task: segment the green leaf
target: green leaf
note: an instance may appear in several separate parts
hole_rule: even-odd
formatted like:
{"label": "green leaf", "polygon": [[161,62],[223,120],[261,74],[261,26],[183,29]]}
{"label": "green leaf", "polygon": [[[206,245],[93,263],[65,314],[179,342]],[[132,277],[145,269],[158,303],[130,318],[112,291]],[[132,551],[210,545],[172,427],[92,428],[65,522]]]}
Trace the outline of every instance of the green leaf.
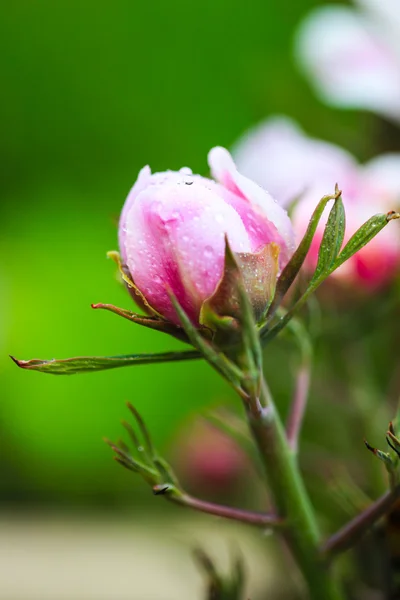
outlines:
{"label": "green leaf", "polygon": [[283,270],[277,282],[274,299],[268,310],[267,316],[270,320],[281,303],[283,298],[299,272],[303,264],[310,247],[320,220],[327,204],[331,200],[335,200],[340,197],[341,191],[336,188],[335,194],[324,196],[319,202],[312,215],[305,234],[299,245],[286,266]]}
{"label": "green leaf", "polygon": [[378,214],[372,217],[358,229],[345,246],[335,261],[332,267],[331,272],[335,270],[342,264],[350,258],[376,236],[389,222],[400,218],[400,213],[392,211],[386,214]]}
{"label": "green leaf", "polygon": [[107,439],[104,440],[111,448],[115,454],[114,459],[125,468],[141,475],[146,482],[152,487],[154,495],[163,495],[168,494],[169,498],[178,498],[181,494],[180,487],[175,475],[171,467],[163,458],[159,456],[154,446],[148,429],[143,419],[140,414],[134,406],[128,402],[127,406],[135,421],[141,435],[139,436],[131,425],[123,420],[122,424],[127,431],[133,446],[133,453],[131,453],[128,446],[122,441],[114,443]]}
{"label": "green leaf", "polygon": [[393,211],[386,214],[379,214],[372,217],[357,230],[335,260],[330,268],[318,277],[314,275],[306,291],[292,307],[287,312],[272,328],[268,328],[268,323],[261,331],[260,337],[264,345],[275,337],[287,324],[292,318],[296,311],[302,307],[311,295],[328,276],[370,241],[391,221],[400,218],[400,214]]}
{"label": "green leaf", "polygon": [[343,242],[345,230],[345,213],[341,196],[338,196],[335,200],[334,204],[330,212],[324,231],[319,250],[317,265],[312,279],[309,286],[311,286],[327,275],[332,267],[340,251]]}
{"label": "green leaf", "polygon": [[186,351],[167,352],[156,354],[138,354],[103,357],[88,356],[63,359],[56,359],[46,360],[34,359],[26,361],[17,359],[11,355],[12,360],[21,368],[36,371],[58,375],[70,375],[80,373],[98,371],[134,365],[189,360],[201,358],[201,354],[197,351],[190,350]]}
{"label": "green leaf", "polygon": [[389,473],[393,473],[397,466],[397,460],[393,460],[389,453],[384,452],[372,446],[365,440],[364,441],[365,445],[369,451],[373,453],[379,460],[383,462],[386,468]]}

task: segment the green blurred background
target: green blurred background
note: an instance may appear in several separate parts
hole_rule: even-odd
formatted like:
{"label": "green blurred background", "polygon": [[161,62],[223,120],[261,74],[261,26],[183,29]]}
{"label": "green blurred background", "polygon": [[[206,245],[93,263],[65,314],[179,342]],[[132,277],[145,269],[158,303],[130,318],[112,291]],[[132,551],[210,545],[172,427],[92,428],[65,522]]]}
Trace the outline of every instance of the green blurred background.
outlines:
{"label": "green blurred background", "polygon": [[[1,291],[0,486],[2,502],[106,505],[133,500],[132,479],[114,465],[102,436],[116,438],[120,432],[119,420],[127,415],[123,401],[130,400],[141,410],[160,448],[167,448],[187,417],[217,403],[236,403],[226,386],[202,363],[149,366],[64,378],[20,371],[8,358],[9,353],[23,359],[163,351],[178,346],[171,339],[135,326],[109,313],[91,311],[91,302],[106,302],[129,308],[132,300],[116,280],[114,265],[106,259],[106,251],[116,248],[116,223],[121,206],[142,165],[149,164],[154,171],[187,166],[206,175],[206,154],[217,143],[229,147],[245,129],[271,113],[286,113],[297,119],[309,133],[337,142],[364,158],[371,154],[371,142],[372,118],[362,113],[333,111],[319,104],[297,71],[292,55],[292,39],[297,23],[316,2],[213,0],[189,3],[179,0],[167,2],[50,0],[34,1],[21,0],[1,6],[0,53],[2,63],[1,132],[0,145],[2,172],[0,287]],[[288,384],[279,382],[278,353],[268,362],[285,406]],[[135,497],[147,492],[139,481]]]}

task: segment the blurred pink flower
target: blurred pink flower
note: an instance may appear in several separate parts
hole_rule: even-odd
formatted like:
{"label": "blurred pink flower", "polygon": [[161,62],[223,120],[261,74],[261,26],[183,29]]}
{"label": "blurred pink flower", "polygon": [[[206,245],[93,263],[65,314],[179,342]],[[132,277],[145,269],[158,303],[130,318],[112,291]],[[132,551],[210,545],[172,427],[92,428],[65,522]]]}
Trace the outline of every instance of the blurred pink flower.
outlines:
{"label": "blurred pink flower", "polygon": [[167,286],[171,289],[193,322],[198,323],[202,303],[213,294],[223,273],[226,233],[233,252],[254,253],[273,241],[280,247],[280,268],[284,266],[293,251],[294,239],[291,223],[286,211],[265,191],[238,172],[228,150],[218,147],[211,150],[208,158],[211,171],[217,182],[191,173],[191,169],[183,168],[178,172],[170,171],[152,174],[148,166],[144,167],[128,196],[121,215],[119,229],[119,244],[123,261],[136,285],[153,308],[166,318],[177,323],[178,319],[167,292]]}
{"label": "blurred pink flower", "polygon": [[185,428],[173,448],[174,464],[180,478],[184,479],[191,488],[200,489],[204,492],[204,488],[210,489],[215,493],[226,491],[237,483],[245,471],[249,469],[249,461],[240,446],[230,437],[206,421],[197,420],[186,424]]}
{"label": "blurred pink flower", "polygon": [[364,108],[400,122],[400,0],[356,0],[358,9],[342,6],[325,6],[312,11],[301,25],[297,36],[296,53],[303,68],[310,76],[320,96],[328,103],[338,106]]}
{"label": "blurred pink flower", "polygon": [[[333,192],[336,181],[342,191],[346,215],[345,243],[365,221],[376,213],[383,213],[400,208],[400,153],[382,155],[361,166],[348,152],[332,144],[307,137],[293,121],[284,117],[273,117],[242,136],[232,152],[241,171],[268,190],[286,207],[296,200],[291,214],[293,223],[298,239],[304,234],[311,215],[317,203],[322,196]],[[349,283],[359,283],[366,287],[378,287],[391,279],[400,263],[400,233],[397,227],[384,230],[352,258],[341,266],[333,275]],[[318,251],[326,218],[322,218],[305,265],[310,269],[316,265]]]}

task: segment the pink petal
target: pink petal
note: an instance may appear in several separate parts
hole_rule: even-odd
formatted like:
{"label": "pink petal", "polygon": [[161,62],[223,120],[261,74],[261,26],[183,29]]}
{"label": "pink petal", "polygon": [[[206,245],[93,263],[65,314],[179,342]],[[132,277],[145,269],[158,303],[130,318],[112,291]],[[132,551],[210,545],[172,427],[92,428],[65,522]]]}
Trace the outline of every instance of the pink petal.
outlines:
{"label": "pink petal", "polygon": [[400,153],[390,153],[378,157],[368,162],[364,168],[364,173],[367,189],[374,191],[374,195],[377,200],[377,206],[382,213],[391,210],[400,210]]}
{"label": "pink petal", "polygon": [[399,49],[400,39],[399,41],[400,29],[400,6],[398,0],[356,0],[355,4],[359,6],[366,14],[370,19],[374,21],[378,27],[381,27],[382,32],[386,32],[382,35],[393,35],[393,42]]}
{"label": "pink petal", "polygon": [[213,293],[223,271],[225,245],[224,235],[227,234],[233,250],[247,252],[251,250],[249,238],[238,214],[216,194],[213,181],[209,187],[206,179],[194,177],[188,182],[182,175],[177,180],[149,186],[137,196],[128,213],[126,223],[127,234],[125,245],[126,262],[136,284],[153,307],[172,321],[179,322],[166,292],[166,286],[170,287],[193,322],[197,323],[201,303]]}
{"label": "pink petal", "polygon": [[294,250],[294,235],[291,223],[286,211],[264,190],[252,181],[239,173],[231,156],[227,150],[221,147],[215,147],[209,152],[208,161],[213,177],[227,189],[248,202],[252,210],[264,218],[269,224],[270,239],[266,239],[264,243],[271,241],[276,241],[281,248],[281,259],[285,264]]}
{"label": "pink petal", "polygon": [[147,165],[140,170],[137,180],[130,191],[123,207],[119,223],[119,245],[123,262],[126,262],[126,256],[124,250],[125,246],[126,230],[125,224],[128,213],[133,204],[133,203],[137,196],[149,183],[152,176],[150,167]]}
{"label": "pink petal", "polygon": [[335,145],[308,137],[303,132],[293,120],[283,116],[270,118],[246,133],[236,144],[233,152],[236,164],[242,173],[270,192],[284,207],[312,190],[316,204],[322,196],[333,192],[336,182],[341,186],[353,178],[357,165],[355,159],[346,151]]}

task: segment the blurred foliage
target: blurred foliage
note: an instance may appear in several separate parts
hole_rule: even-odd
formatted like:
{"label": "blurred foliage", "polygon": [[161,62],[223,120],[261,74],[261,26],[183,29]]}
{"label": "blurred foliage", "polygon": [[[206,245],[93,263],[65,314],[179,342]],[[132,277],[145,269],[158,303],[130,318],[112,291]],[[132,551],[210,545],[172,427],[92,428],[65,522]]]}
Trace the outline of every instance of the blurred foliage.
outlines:
{"label": "blurred foliage", "polygon": [[[106,260],[106,251],[116,247],[116,220],[127,193],[142,165],[149,163],[154,171],[190,165],[194,171],[206,173],[206,153],[215,144],[230,146],[245,129],[272,112],[286,113],[298,119],[310,133],[337,142],[364,158],[373,154],[372,141],[375,122],[365,114],[331,110],[319,104],[296,70],[292,55],[292,36],[299,20],[315,2],[212,0],[188,3],[181,0],[151,3],[117,0],[113,3],[70,0],[21,1],[0,7],[0,50],[2,73],[0,158],[2,165],[2,200],[0,208],[0,324],[0,428],[0,495],[3,500],[51,500],[71,502],[118,502],[127,492],[132,503],[131,479],[113,464],[101,437],[117,437],[126,399],[134,403],[144,416],[160,449],[171,440],[178,426],[189,414],[220,402],[239,405],[223,382],[202,362],[151,366],[64,378],[19,371],[8,358],[8,352],[22,359],[162,351],[180,347],[174,340],[138,327],[111,314],[91,311],[90,302],[110,302],[130,309],[130,297],[116,281],[114,264]],[[286,410],[292,386],[285,370],[291,359],[286,346],[277,342],[265,361],[281,406]],[[314,423],[318,438],[320,423]]]}

